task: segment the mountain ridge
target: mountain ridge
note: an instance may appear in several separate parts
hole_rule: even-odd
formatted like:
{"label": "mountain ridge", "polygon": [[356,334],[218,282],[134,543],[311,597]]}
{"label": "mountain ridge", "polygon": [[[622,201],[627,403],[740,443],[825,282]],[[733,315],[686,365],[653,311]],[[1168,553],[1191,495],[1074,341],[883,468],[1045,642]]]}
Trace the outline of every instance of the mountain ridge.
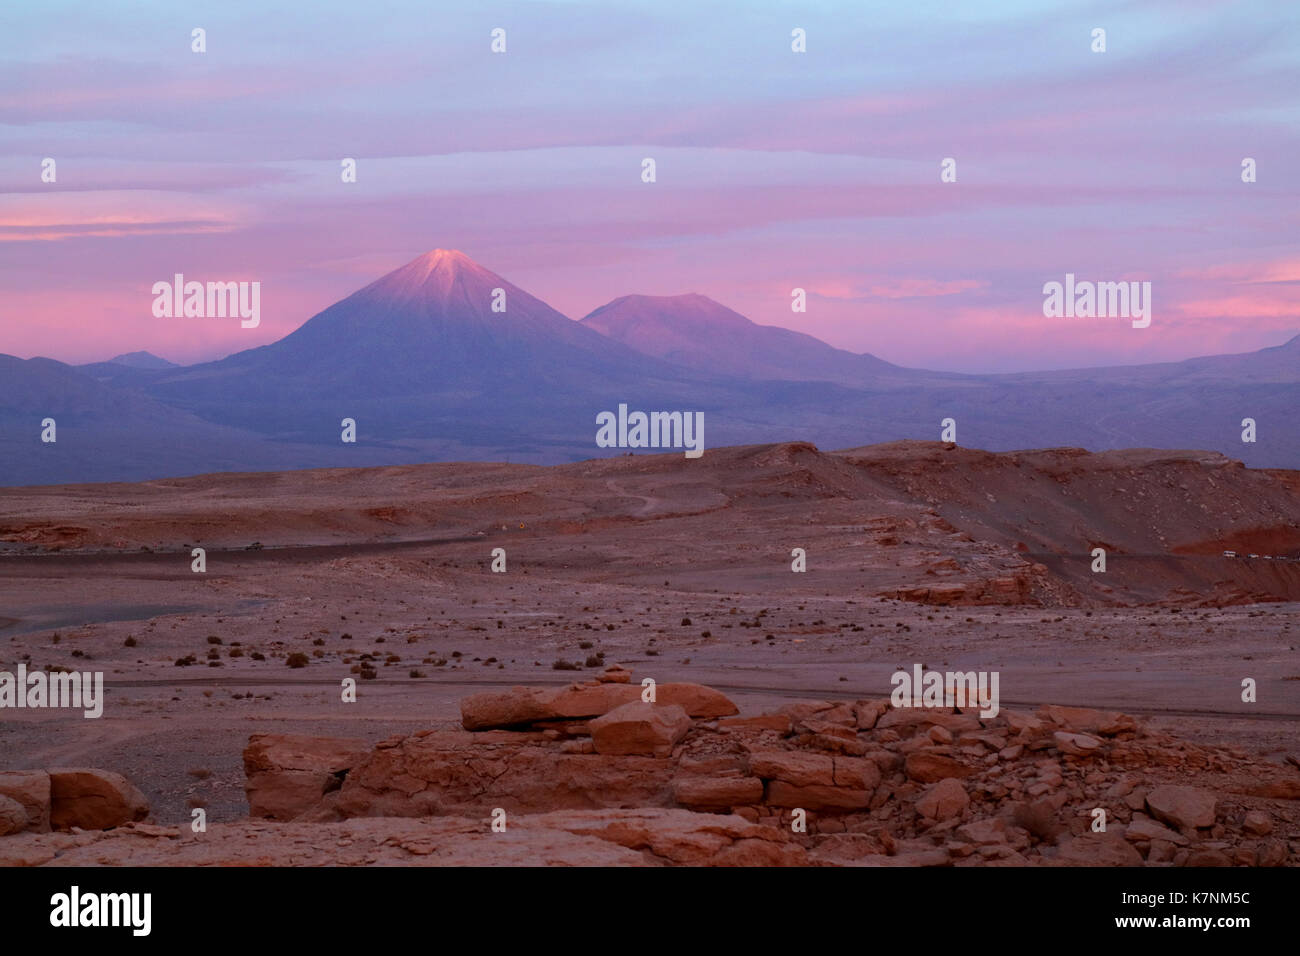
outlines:
{"label": "mountain ridge", "polygon": [[[851,353],[834,347],[813,336],[779,326],[761,325],[702,294],[691,293],[673,296],[624,295],[590,312],[580,322],[619,342],[644,353],[686,367],[730,374],[742,378],[799,381],[830,381],[855,387],[916,376],[918,370],[904,369],[869,354]],[[940,373],[924,373],[941,378],[950,377]]]}
{"label": "mountain ridge", "polygon": [[[1261,351],[1150,365],[1056,372],[967,375],[902,368],[867,354],[844,352],[801,332],[758,324],[697,292],[679,296],[622,296],[577,322],[457,250],[436,249],[416,257],[319,312],[278,341],[197,365],[146,370],[111,361],[76,368],[51,360],[0,359],[0,484],[153,478],[202,472],[481,459],[546,464],[624,453],[595,447],[596,415],[619,408],[701,413],[707,422],[706,448],[801,440],[837,449],[905,439],[936,440],[944,419],[955,419],[959,444],[995,451],[1062,446],[1102,450],[1133,447],[1199,448],[1222,453],[1256,467],[1300,467],[1300,336]],[[59,450],[40,446],[36,425],[52,411],[62,415]],[[1259,442],[1242,444],[1240,422],[1249,416],[1259,422]],[[356,443],[341,442],[342,420],[356,421]]]}

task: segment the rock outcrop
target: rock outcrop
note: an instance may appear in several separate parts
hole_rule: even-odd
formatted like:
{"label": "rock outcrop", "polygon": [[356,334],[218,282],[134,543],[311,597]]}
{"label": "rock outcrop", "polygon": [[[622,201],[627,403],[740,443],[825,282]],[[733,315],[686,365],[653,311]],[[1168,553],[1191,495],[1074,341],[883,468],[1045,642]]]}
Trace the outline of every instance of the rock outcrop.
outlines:
{"label": "rock outcrop", "polygon": [[347,772],[365,757],[370,748],[362,741],[344,738],[329,738],[282,734],[258,734],[252,736],[243,754],[246,782],[245,791],[252,816],[288,821],[319,802],[324,795],[339,789]]}
{"label": "rock outcrop", "polygon": [[678,809],[565,811],[511,817],[505,832],[493,832],[485,819],[461,817],[422,819],[356,819],[333,823],[278,823],[254,820],[213,824],[206,834],[194,834],[189,828],[135,824],[104,832],[28,834],[0,840],[0,866],[70,866],[111,864],[133,866],[354,866],[379,865],[464,866],[769,866],[808,865],[813,861],[807,850],[788,833],[729,815],[695,813]]}
{"label": "rock outcrop", "polygon": [[39,833],[76,828],[87,830],[101,830],[147,819],[150,808],[145,795],[122,775],[111,771],[89,768],[54,768],[49,770],[0,771],[0,800],[16,805],[22,812],[22,825],[17,825],[18,817],[11,807],[6,810],[0,806],[0,834],[25,831]]}
{"label": "rock outcrop", "polygon": [[617,707],[590,722],[592,745],[596,753],[606,755],[644,755],[660,757],[670,756],[673,748],[685,735],[691,726],[691,719],[683,708],[676,704],[653,704],[637,700]]}
{"label": "rock outcrop", "polygon": [[[431,730],[391,737],[372,746],[356,740],[277,734],[253,735],[244,756],[252,821],[213,824],[208,835],[143,823],[149,804],[123,776],[99,769],[0,772],[0,866],[101,862],[158,865],[342,864],[515,865],[1187,866],[1282,866],[1295,861],[1299,769],[1226,748],[1196,745],[1153,730],[1129,715],[1085,708],[1044,706],[1032,714],[1008,708],[989,718],[951,708],[893,708],[884,700],[792,701],[775,713],[740,717],[718,692],[690,684],[672,700],[647,703],[619,667],[598,680],[555,690],[521,690],[465,702],[471,723],[507,720],[513,729]],[[729,714],[692,720],[691,711]]]}
{"label": "rock outcrop", "polygon": [[149,815],[149,803],[143,794],[122,775],[111,771],[87,768],[58,768],[49,770],[50,786],[50,826],[55,829],[108,829],[132,822],[142,821]]}
{"label": "rock outcrop", "polygon": [[25,829],[36,832],[48,832],[50,828],[51,791],[49,774],[41,770],[29,771],[0,771],[0,795],[13,800],[24,808],[26,820]]}
{"label": "rock outcrop", "polygon": [[[884,700],[792,702],[773,714],[693,720],[680,703],[658,703],[629,702],[605,688],[640,692],[635,683],[598,681],[553,691],[519,690],[465,701],[469,723],[505,722],[518,729],[520,715],[532,714],[522,730],[427,731],[384,741],[352,761],[337,790],[301,789],[281,809],[301,821],[332,821],[360,817],[479,817],[501,808],[510,816],[598,810],[634,829],[634,815],[673,811],[729,815],[792,838],[810,862],[843,865],[1199,865],[1223,856],[1234,865],[1282,865],[1293,856],[1287,841],[1274,835],[1279,826],[1294,826],[1295,808],[1279,811],[1254,793],[1285,791],[1296,772],[1227,749],[1195,746],[1150,730],[1129,715],[1085,708],[1046,706],[1032,714],[1007,708],[992,718],[940,708],[893,708]],[[755,845],[729,852],[738,859],[789,858],[789,849]],[[1189,788],[1177,782],[1193,770],[1206,787]],[[1105,811],[1106,831],[1092,832],[1096,809]],[[264,763],[280,752],[261,743],[258,753]],[[706,687],[696,701],[716,700]]]}
{"label": "rock outcrop", "polygon": [[28,818],[27,813],[23,805],[7,796],[0,795],[0,837],[24,831],[28,825]]}

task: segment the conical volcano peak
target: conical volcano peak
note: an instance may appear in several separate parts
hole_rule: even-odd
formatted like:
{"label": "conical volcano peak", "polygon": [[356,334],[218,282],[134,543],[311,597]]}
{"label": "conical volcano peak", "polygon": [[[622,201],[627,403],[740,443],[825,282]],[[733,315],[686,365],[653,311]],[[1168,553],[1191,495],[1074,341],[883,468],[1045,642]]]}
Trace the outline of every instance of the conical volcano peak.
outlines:
{"label": "conical volcano peak", "polygon": [[369,373],[388,382],[429,375],[430,362],[445,370],[451,365],[463,371],[477,367],[524,368],[592,367],[596,359],[629,365],[645,360],[622,346],[611,360],[613,343],[593,330],[586,329],[456,249],[437,248],[420,255],[317,315],[273,347],[287,354],[298,351],[297,363],[303,368],[325,355],[324,365],[335,361],[333,353],[350,356],[362,343],[372,362]]}
{"label": "conical volcano peak", "polygon": [[471,258],[459,250],[438,248],[430,251],[418,257],[416,261],[424,263],[431,269],[438,268],[480,268]]}
{"label": "conical volcano peak", "polygon": [[438,248],[419,256],[373,283],[367,290],[393,300],[407,300],[416,299],[444,301],[458,291],[472,301],[478,301],[493,288],[505,285],[505,281],[460,251]]}
{"label": "conical volcano peak", "polygon": [[413,270],[422,270],[426,276],[436,274],[454,278],[464,273],[483,276],[491,276],[490,271],[485,269],[464,253],[458,250],[438,248],[426,253],[416,258],[400,271]]}

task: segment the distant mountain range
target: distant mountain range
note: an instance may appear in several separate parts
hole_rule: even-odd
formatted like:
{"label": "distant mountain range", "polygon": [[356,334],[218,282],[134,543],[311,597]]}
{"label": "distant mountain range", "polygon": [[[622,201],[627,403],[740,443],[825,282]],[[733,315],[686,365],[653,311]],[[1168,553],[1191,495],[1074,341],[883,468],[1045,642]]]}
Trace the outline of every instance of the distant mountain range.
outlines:
{"label": "distant mountain range", "polygon": [[582,318],[581,323],[641,353],[702,372],[755,380],[806,381],[832,382],[855,388],[871,383],[879,385],[889,382],[916,384],[926,373],[934,383],[959,380],[965,376],[920,372],[896,366],[868,354],[856,354],[839,350],[809,335],[773,326],[762,326],[704,296],[693,294],[663,297],[636,295],[620,297]]}
{"label": "distant mountain range", "polygon": [[[840,448],[906,438],[939,439],[942,418],[956,419],[958,443],[993,450],[1072,446],[1094,449],[1141,447],[1216,450],[1258,467],[1300,467],[1300,338],[1257,352],[1151,365],[1002,375],[966,375],[901,368],[873,356],[838,350],[806,334],[756,323],[702,295],[620,297],[576,322],[457,251],[436,250],[413,260],[321,312],[278,342],[198,365],[180,367],[143,351],[77,367],[42,358],[24,360],[0,354],[0,481],[2,485],[148,479],[194,473],[474,459],[553,463],[611,454],[595,445],[596,415],[624,403],[635,409],[704,412],[705,447],[793,440]],[[57,443],[41,443],[41,420],[57,421]],[[339,441],[344,417],[357,422],[356,444]],[[1241,420],[1257,422],[1258,442],[1241,442]]]}
{"label": "distant mountain range", "polygon": [[146,351],[143,350],[117,355],[108,362],[143,369],[162,369],[179,367],[174,363]]}

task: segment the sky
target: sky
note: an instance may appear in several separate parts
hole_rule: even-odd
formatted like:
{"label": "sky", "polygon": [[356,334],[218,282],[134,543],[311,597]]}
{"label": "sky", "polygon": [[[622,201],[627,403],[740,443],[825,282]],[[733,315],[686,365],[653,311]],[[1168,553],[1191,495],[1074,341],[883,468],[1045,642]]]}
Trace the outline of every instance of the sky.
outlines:
{"label": "sky", "polygon": [[[916,367],[986,373],[1172,360],[1273,346],[1300,332],[1300,3],[1203,0],[841,3],[560,0],[506,3],[372,2],[50,2],[0,5],[0,352],[81,363],[143,348],[179,363],[207,360],[277,340],[338,299],[432,248],[456,248],[575,319],[624,294],[702,293],[760,323],[798,329],[845,349]],[[261,323],[153,316],[151,286],[180,272],[189,280],[261,282]],[[1089,281],[1151,281],[1152,323],[1043,316],[1044,285],[1070,274]],[[357,182],[341,182],[341,159],[357,159]],[[807,312],[791,311],[791,289],[806,289]],[[943,159],[956,160],[956,182],[940,182]],[[206,30],[206,53],[191,51],[193,28]],[[493,29],[505,29],[506,53],[491,52]],[[1241,181],[1244,158],[1255,159],[1256,182]],[[42,182],[43,159],[55,159],[56,182]],[[642,182],[643,159],[655,159],[656,182]],[[806,31],[806,53],[791,50],[794,29]],[[1093,52],[1093,29],[1106,30],[1106,52]]]}

